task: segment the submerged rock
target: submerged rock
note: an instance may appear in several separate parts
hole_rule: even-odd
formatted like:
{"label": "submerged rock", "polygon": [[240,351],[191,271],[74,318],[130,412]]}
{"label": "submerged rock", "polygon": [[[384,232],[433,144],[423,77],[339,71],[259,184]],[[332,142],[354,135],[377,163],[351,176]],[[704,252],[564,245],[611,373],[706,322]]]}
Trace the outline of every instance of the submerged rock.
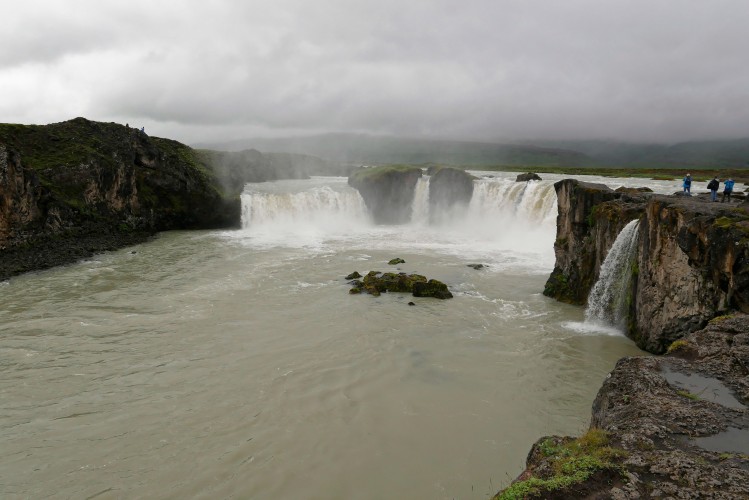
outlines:
{"label": "submerged rock", "polygon": [[403,263],[406,261],[400,258],[393,258],[395,259],[391,259],[388,263],[390,265],[395,265]]}
{"label": "submerged rock", "polygon": [[361,278],[363,276],[357,271],[355,271],[345,277],[345,279],[350,280]]}
{"label": "submerged rock", "polygon": [[478,270],[482,269],[487,266],[483,265],[485,264],[481,264],[477,263],[478,264],[467,264],[467,267],[474,268],[472,269]]}

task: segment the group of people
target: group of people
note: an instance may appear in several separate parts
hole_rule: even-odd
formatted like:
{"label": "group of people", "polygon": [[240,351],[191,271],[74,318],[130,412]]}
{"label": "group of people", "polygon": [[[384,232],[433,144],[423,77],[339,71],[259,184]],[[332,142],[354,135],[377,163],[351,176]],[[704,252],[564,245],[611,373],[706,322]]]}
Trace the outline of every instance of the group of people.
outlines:
{"label": "group of people", "polygon": [[[711,201],[717,202],[717,192],[720,186],[720,181],[716,175],[708,184],[707,187],[711,193]],[[723,195],[721,202],[730,201],[731,195],[733,190],[734,182],[730,177],[724,181],[724,188]],[[692,181],[691,174],[687,173],[683,180],[683,186],[684,194],[691,197],[691,187]]]}

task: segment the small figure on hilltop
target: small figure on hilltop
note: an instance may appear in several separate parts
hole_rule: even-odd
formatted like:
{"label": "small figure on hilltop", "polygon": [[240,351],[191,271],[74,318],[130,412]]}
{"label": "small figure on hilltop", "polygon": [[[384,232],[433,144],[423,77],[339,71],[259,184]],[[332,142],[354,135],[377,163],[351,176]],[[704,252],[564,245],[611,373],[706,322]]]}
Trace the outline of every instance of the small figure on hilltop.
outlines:
{"label": "small figure on hilltop", "polygon": [[723,196],[721,202],[721,203],[727,200],[730,202],[731,195],[733,190],[734,183],[734,179],[728,178],[724,183],[724,189]]}
{"label": "small figure on hilltop", "polygon": [[707,187],[711,192],[711,201],[716,203],[717,199],[717,192],[719,188],[720,182],[717,176],[716,176],[708,183]]}
{"label": "small figure on hilltop", "polygon": [[683,191],[685,195],[690,196],[691,196],[691,185],[692,181],[690,173],[687,173],[683,180]]}

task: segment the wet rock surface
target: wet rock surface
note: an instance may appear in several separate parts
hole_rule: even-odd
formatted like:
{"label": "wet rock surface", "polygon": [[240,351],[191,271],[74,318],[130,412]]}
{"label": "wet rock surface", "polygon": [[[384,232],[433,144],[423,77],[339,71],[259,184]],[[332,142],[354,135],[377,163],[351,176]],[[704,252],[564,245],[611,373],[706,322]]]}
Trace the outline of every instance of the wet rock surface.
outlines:
{"label": "wet rock surface", "polygon": [[443,167],[435,172],[430,179],[429,188],[429,197],[430,213],[432,220],[438,220],[440,215],[446,215],[457,208],[466,207],[470,202],[473,194],[475,177],[462,170],[449,167]]}
{"label": "wet rock surface", "polygon": [[[415,273],[409,274],[402,272],[398,273],[388,272],[370,271],[360,280],[351,281],[352,288],[348,290],[350,294],[360,294],[364,293],[377,296],[387,292],[402,293],[410,293],[416,297],[431,297],[441,299],[447,299],[453,297],[446,284],[434,279],[428,279],[424,276]],[[354,271],[350,276],[359,273]]]}
{"label": "wet rock surface", "polygon": [[0,280],[25,272],[72,262],[99,252],[141,242],[156,232],[161,230],[230,227],[239,225],[240,199],[224,195],[198,152],[178,142],[149,136],[135,129],[113,123],[103,123],[77,118],[66,122],[40,126],[0,124]]}
{"label": "wet rock surface", "polygon": [[[603,482],[592,476],[563,491],[565,498],[717,498],[726,499],[749,498],[749,407],[749,316],[739,313],[728,317],[716,318],[703,329],[692,333],[672,345],[669,354],[662,357],[630,357],[621,359],[605,381],[593,405],[591,428],[606,432],[610,446],[624,451],[616,461],[616,475]],[[548,437],[535,444],[528,458],[527,469],[515,482],[542,476],[550,458],[536,451]],[[554,492],[540,490],[527,498],[557,498]]]}
{"label": "wet rock surface", "polygon": [[749,213],[743,204],[736,201],[729,203],[711,203],[706,197],[670,196],[652,194],[635,189],[616,192],[605,186],[568,179],[555,184],[558,200],[557,238],[554,245],[556,257],[555,268],[545,286],[544,293],[561,301],[582,305],[586,303],[590,291],[599,275],[601,265],[617,236],[629,221],[639,219],[637,262],[628,296],[627,333],[641,348],[654,353],[663,353],[671,343],[686,334],[704,327],[710,319],[728,310],[736,309],[749,313]]}
{"label": "wet rock surface", "polygon": [[423,173],[419,167],[383,166],[379,167],[363,168],[351,174],[348,178],[348,184],[358,190],[375,222],[379,224],[403,224],[410,220],[416,184]]}
{"label": "wet rock surface", "polygon": [[516,178],[516,182],[525,182],[533,180],[539,181],[543,179],[539,176],[539,175],[535,173],[530,172],[528,173],[519,174]]}

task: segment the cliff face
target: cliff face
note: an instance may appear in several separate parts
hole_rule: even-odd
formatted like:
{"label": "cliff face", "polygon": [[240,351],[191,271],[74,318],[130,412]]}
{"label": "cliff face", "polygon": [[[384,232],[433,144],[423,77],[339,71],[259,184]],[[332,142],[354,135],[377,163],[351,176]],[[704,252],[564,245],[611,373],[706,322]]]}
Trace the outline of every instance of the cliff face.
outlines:
{"label": "cliff face", "polygon": [[729,308],[749,312],[749,214],[744,205],[711,203],[697,197],[663,196],[629,191],[615,192],[604,186],[587,184],[565,179],[556,184],[559,207],[555,247],[556,266],[544,289],[545,294],[570,303],[583,304],[598,276],[601,264],[620,231],[631,220],[640,218],[637,265],[630,293],[628,333],[640,347],[654,353],[661,353],[677,338],[703,327],[709,320]]}
{"label": "cliff face", "polygon": [[[554,437],[543,438],[535,444],[528,457],[526,469],[516,481],[496,498],[719,498],[724,499],[749,498],[749,331],[749,316],[737,314],[712,320],[705,329],[693,333],[672,345],[665,357],[631,357],[621,359],[602,385],[593,405],[590,432],[578,439]],[[564,458],[558,449],[567,450],[572,457]]]}
{"label": "cliff face", "polygon": [[239,225],[239,199],[225,197],[208,165],[193,150],[175,141],[149,137],[135,129],[119,125],[93,122],[80,118],[67,122],[44,126],[0,125],[0,280],[21,272],[70,262],[98,251],[107,250],[140,241],[157,230],[228,227]]}
{"label": "cliff face", "polygon": [[22,167],[19,155],[0,143],[0,243],[8,241],[16,228],[27,226],[40,219],[41,213],[38,205],[41,198],[41,191],[37,177],[32,172],[28,172]]}
{"label": "cliff face", "polygon": [[471,200],[474,188],[474,177],[463,170],[448,167],[437,170],[431,177],[429,184],[429,197],[430,215],[433,220],[444,214],[449,214],[455,210],[467,207]]}
{"label": "cliff face", "polygon": [[617,236],[628,222],[639,217],[644,199],[641,195],[614,191],[602,184],[594,184],[568,179],[555,183],[558,202],[557,235],[554,245],[556,261],[555,267],[545,287],[544,294],[564,302],[581,305],[586,303],[588,295],[598,276],[601,265]]}
{"label": "cliff face", "polygon": [[383,167],[364,168],[351,174],[347,183],[358,190],[375,222],[379,224],[401,224],[410,221],[415,191],[415,186],[422,174],[422,170],[417,167],[396,167],[387,166]]}

